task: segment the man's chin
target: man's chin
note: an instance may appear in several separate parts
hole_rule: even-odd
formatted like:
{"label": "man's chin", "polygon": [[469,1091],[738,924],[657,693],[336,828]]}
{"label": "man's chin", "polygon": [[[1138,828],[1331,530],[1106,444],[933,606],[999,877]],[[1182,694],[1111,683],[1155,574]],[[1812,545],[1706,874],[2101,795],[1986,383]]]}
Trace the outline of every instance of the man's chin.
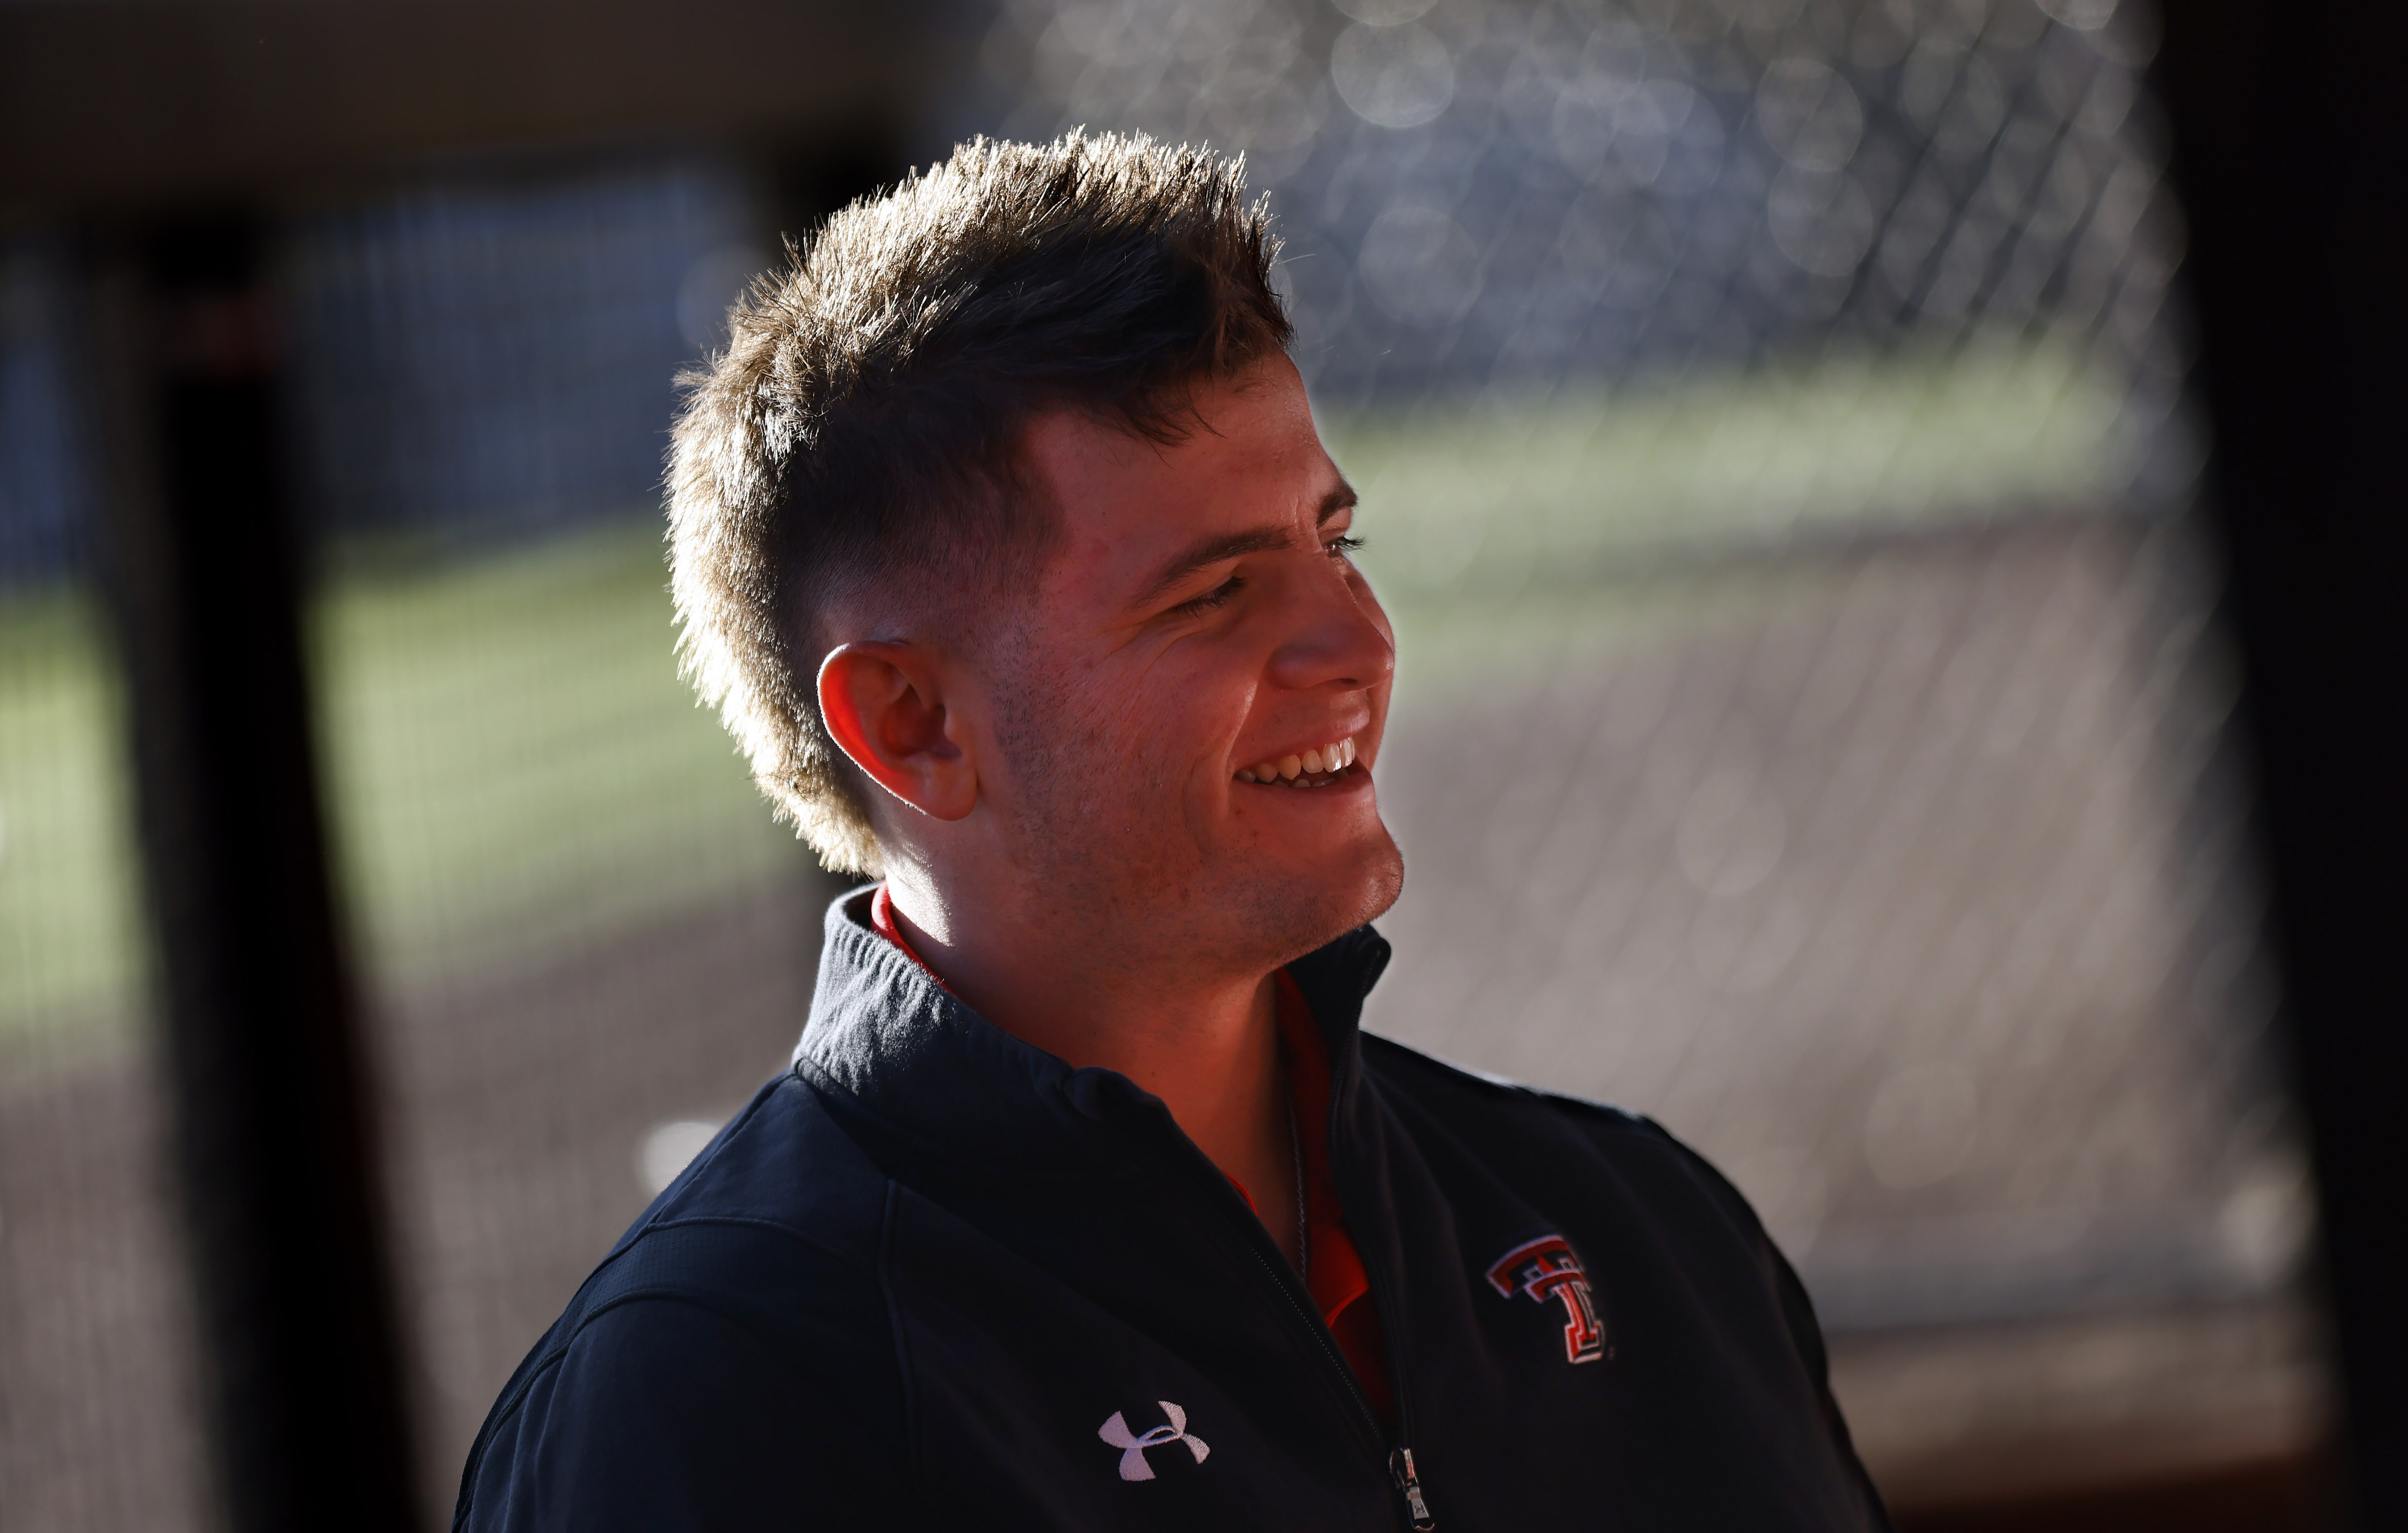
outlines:
{"label": "man's chin", "polygon": [[1401,895],[1404,873],[1402,855],[1384,828],[1345,854],[1304,870],[1287,869],[1259,886],[1269,897],[1255,901],[1254,925],[1276,967],[1306,954],[1388,912]]}
{"label": "man's chin", "polygon": [[1378,838],[1379,845],[1356,887],[1359,898],[1358,912],[1343,930],[1352,930],[1386,914],[1399,901],[1404,884],[1404,864],[1401,852],[1383,825]]}

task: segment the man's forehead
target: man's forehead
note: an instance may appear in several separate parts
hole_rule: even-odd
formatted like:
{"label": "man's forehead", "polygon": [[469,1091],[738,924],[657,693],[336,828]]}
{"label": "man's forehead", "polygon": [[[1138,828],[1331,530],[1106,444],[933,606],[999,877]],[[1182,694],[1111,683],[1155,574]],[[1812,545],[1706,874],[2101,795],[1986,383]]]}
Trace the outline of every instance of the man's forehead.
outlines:
{"label": "man's forehead", "polygon": [[1195,412],[1178,439],[1162,443],[1081,411],[1054,410],[1031,420],[1025,444],[1028,466],[1042,481],[1062,519],[1063,550],[1082,563],[1149,564],[1164,551],[1214,531],[1234,531],[1273,521],[1301,521],[1306,527],[1326,519],[1334,498],[1351,506],[1353,494],[1319,442],[1299,380],[1283,356],[1277,371],[1263,369],[1197,390]]}

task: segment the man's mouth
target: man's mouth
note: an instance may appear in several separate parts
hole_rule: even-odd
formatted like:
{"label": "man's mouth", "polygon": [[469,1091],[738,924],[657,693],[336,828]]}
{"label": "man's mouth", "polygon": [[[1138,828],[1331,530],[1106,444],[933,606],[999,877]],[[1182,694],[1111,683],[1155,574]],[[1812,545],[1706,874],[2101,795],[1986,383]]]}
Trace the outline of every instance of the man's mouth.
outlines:
{"label": "man's mouth", "polygon": [[1337,781],[1354,767],[1357,753],[1352,737],[1328,744],[1238,770],[1234,777],[1243,782],[1298,788],[1323,787]]}

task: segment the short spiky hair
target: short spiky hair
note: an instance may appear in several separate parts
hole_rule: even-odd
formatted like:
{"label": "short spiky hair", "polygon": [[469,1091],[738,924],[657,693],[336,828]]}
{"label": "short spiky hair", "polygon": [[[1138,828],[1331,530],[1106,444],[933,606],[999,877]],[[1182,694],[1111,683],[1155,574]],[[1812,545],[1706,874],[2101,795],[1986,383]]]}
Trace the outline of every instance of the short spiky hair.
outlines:
{"label": "short spiky hair", "polygon": [[1054,519],[1014,472],[1017,441],[1033,413],[1071,407],[1162,441],[1182,435],[1186,386],[1231,372],[1285,347],[1291,329],[1268,279],[1277,247],[1263,203],[1244,203],[1242,163],[1136,136],[1073,134],[1042,147],[973,139],[944,163],[837,213],[780,276],[761,280],[732,312],[728,351],[685,380],[691,394],[672,434],[667,512],[683,670],[749,756],[756,783],[831,867],[874,874],[882,865],[862,791],[819,717],[814,672],[829,640],[820,623],[831,601],[869,594],[910,612],[913,590],[998,590],[997,571],[1025,575],[1049,540]]}

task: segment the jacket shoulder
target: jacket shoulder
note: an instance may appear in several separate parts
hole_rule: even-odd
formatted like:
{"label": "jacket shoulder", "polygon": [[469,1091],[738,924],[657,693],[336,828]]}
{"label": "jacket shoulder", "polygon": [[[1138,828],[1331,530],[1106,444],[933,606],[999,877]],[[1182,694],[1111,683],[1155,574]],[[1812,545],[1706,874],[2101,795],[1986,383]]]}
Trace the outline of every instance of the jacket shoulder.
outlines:
{"label": "jacket shoulder", "polygon": [[[789,1076],[766,1087],[637,1221],[511,1377],[480,1432],[463,1476],[454,1528],[642,1526],[642,1508],[703,1491],[688,1483],[700,1468],[728,1460],[710,1480],[708,1500],[736,1510],[756,1492],[765,1509],[789,1497],[796,1457],[822,1444],[831,1487],[885,1474],[884,1448],[903,1440],[901,1382],[886,1311],[880,1254],[889,1195],[886,1178],[828,1117],[810,1087]],[[778,1455],[703,1453],[697,1442],[737,1447],[758,1439],[784,1445]],[[609,1497],[587,1506],[595,1487],[610,1487]]]}
{"label": "jacket shoulder", "polygon": [[1367,1032],[1360,1034],[1366,1070],[1385,1091],[1431,1107],[1467,1112],[1502,1126],[1517,1125],[1531,1132],[1572,1132],[1605,1145],[1690,1153],[1651,1118],[1612,1105],[1541,1090],[1498,1076],[1454,1065],[1389,1039]]}
{"label": "jacket shoulder", "polygon": [[[1609,1104],[1541,1090],[1444,1062],[1403,1044],[1368,1033],[1361,1035],[1366,1070],[1392,1100],[1418,1110],[1484,1159],[1528,1163],[1534,1174],[1551,1177],[1590,1157],[1614,1168],[1656,1200],[1670,1198],[1695,1205],[1745,1246],[1761,1250],[1778,1263],[1769,1236],[1744,1196],[1707,1159],[1650,1117]],[[1585,1152],[1566,1161],[1565,1150]]]}

